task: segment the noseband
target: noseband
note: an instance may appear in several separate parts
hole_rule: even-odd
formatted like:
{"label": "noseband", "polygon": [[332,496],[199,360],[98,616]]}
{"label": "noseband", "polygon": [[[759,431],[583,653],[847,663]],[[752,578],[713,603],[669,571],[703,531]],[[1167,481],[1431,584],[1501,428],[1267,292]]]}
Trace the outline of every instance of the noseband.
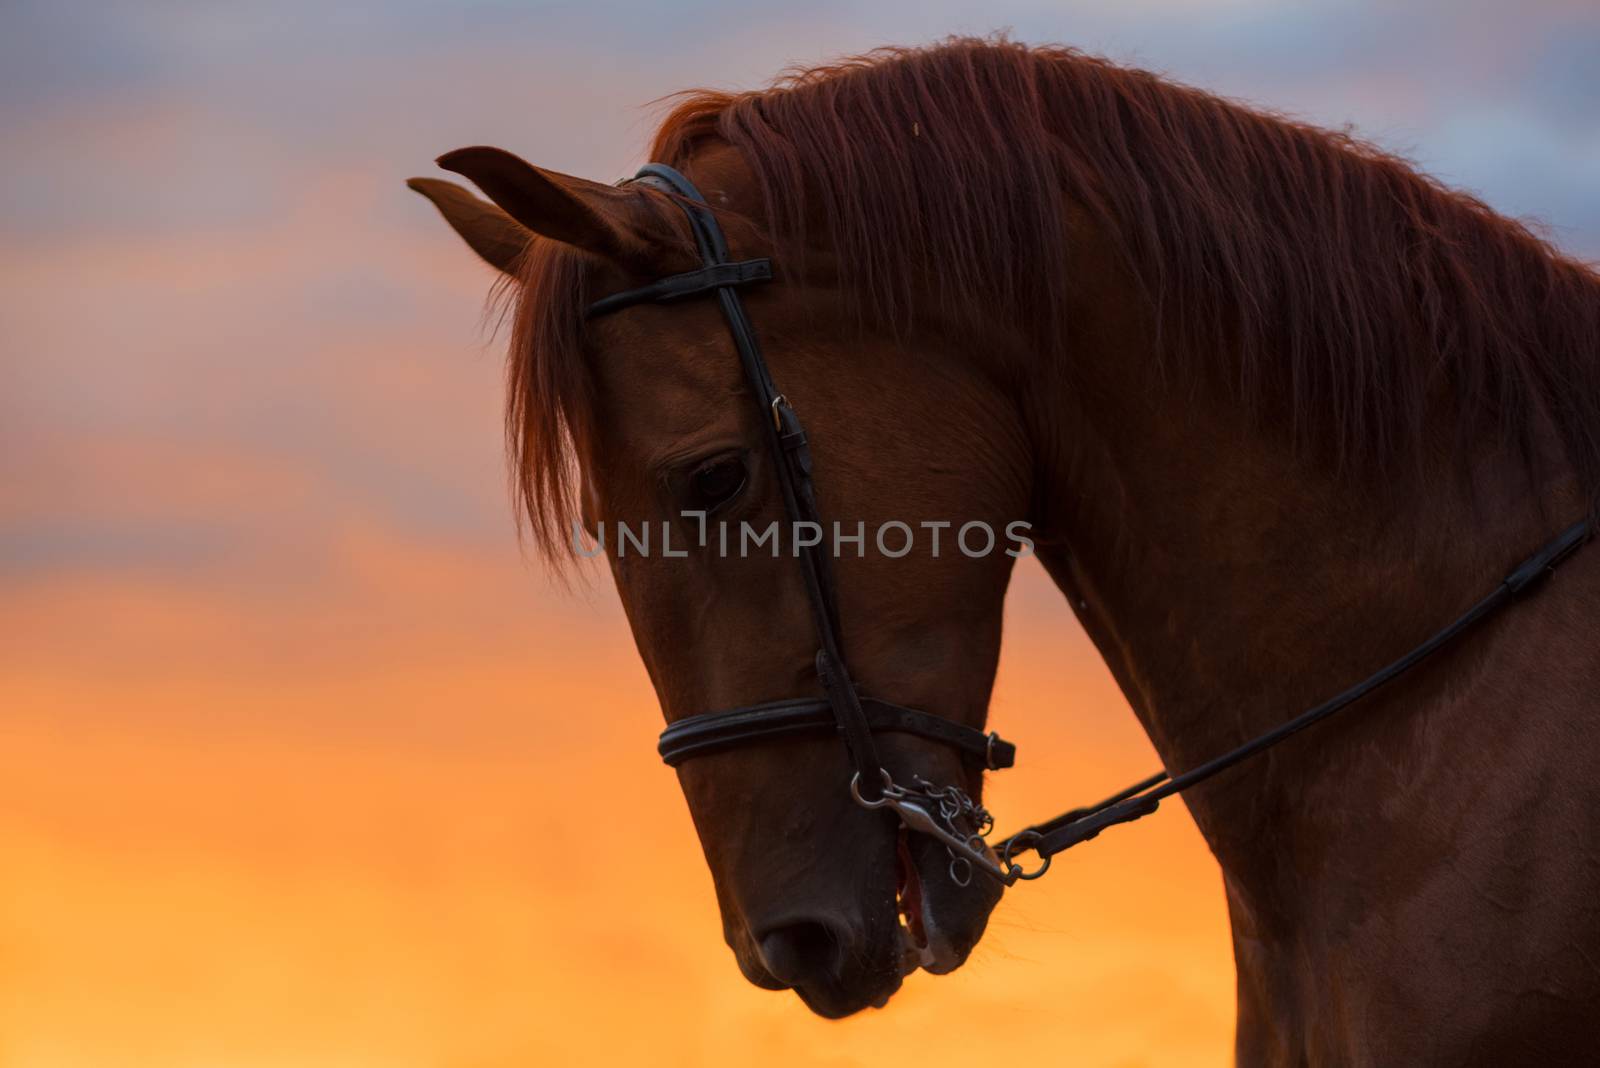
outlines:
{"label": "noseband", "polygon": [[[1402,674],[1528,590],[1591,537],[1592,527],[1588,520],[1577,522],[1513,570],[1499,586],[1445,628],[1350,689],[1228,752],[1174,778],[1164,770],[1098,803],[1034,825],[991,846],[984,840],[993,822],[960,788],[927,783],[897,784],[879,760],[874,733],[895,732],[919,736],[956,748],[970,765],[995,770],[1013,766],[1016,748],[999,737],[926,712],[860,695],[843,657],[832,570],[820,544],[795,540],[818,648],[814,662],[824,697],[782,700],[689,716],[667,726],[657,748],[667,765],[748,745],[808,736],[838,735],[854,768],[849,792],[863,808],[892,810],[907,829],[936,838],[949,850],[951,878],[964,885],[975,867],[1007,885],[1044,874],[1055,854],[1098,835],[1103,829],[1153,813],[1163,799],[1198,784],[1343,709]],[[700,192],[685,176],[665,164],[649,163],[629,181],[666,191],[686,215],[701,257],[701,267],[602,298],[586,309],[591,319],[642,303],[663,303],[714,292],[727,323],[772,457],[791,531],[803,523],[821,527],[813,489],[811,452],[798,414],[777,389],[738,294],[738,287],[772,279],[769,258],[731,261],[722,228]],[[1013,858],[1030,851],[1038,856],[1038,866],[1028,872]]]}

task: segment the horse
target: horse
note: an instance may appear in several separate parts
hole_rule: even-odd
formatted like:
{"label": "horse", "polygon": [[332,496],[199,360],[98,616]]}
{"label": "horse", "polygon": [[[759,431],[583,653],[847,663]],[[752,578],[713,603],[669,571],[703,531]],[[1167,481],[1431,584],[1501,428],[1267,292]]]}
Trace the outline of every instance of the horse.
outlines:
{"label": "horse", "polygon": [[[650,155],[693,179],[737,258],[770,258],[772,281],[742,291],[784,401],[805,415],[820,514],[848,525],[1027,522],[1037,556],[1094,643],[1168,769],[1193,768],[1403,654],[1567,522],[1594,515],[1600,498],[1600,279],[1592,267],[1380,148],[1069,49],[985,38],[882,51],[787,75],[761,91],[680,95],[656,134]],[[1351,711],[1183,794],[1223,876],[1237,972],[1236,1058],[1243,1064],[1549,1063],[1579,1059],[1600,1024],[1600,551],[1574,555],[1559,578]],[[539,168],[497,148],[470,147],[439,159],[489,198],[435,178],[410,181],[513,290],[506,429],[520,516],[532,543],[559,564],[577,534],[642,523],[686,548],[650,555],[613,540],[604,555],[668,724],[711,709],[817,694],[816,641],[804,582],[788,553],[717,553],[687,516],[762,524],[785,516],[777,471],[717,302],[690,298],[586,316],[594,300],[703,266],[680,196],[648,183],[603,184]],[[853,801],[837,738],[806,736],[727,749],[679,765],[678,774],[713,880],[726,940],[746,978],[833,1018],[887,1003],[909,968],[951,971],[975,946],[1002,891],[994,879],[954,880],[941,844]],[[984,729],[1013,554],[883,550],[869,541],[833,559],[839,629],[861,690]],[[947,745],[893,730],[875,735],[886,774],[952,784],[981,802],[984,769]]]}

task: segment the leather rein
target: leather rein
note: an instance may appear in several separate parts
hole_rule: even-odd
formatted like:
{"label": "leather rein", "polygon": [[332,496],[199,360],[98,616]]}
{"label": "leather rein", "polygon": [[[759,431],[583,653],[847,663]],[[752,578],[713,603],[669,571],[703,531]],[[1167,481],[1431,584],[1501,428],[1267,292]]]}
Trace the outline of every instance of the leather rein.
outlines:
{"label": "leather rein", "polygon": [[[851,796],[865,808],[892,810],[908,830],[933,836],[948,848],[951,878],[964,885],[975,867],[1007,886],[1044,875],[1054,855],[1098,835],[1104,829],[1152,814],[1164,799],[1203,782],[1340,711],[1403,674],[1529,590],[1592,536],[1590,519],[1575,523],[1512,570],[1499,585],[1447,626],[1349,689],[1215,758],[1177,776],[1162,771],[1094,805],[1069,811],[990,844],[985,840],[993,820],[959,788],[924,782],[897,784],[879,761],[873,733],[883,731],[914,734],[958,749],[968,762],[995,771],[1013,765],[1016,747],[999,737],[929,713],[860,695],[844,661],[832,569],[820,544],[795,543],[818,646],[815,662],[824,697],[789,699],[688,716],[669,725],[660,736],[657,750],[668,765],[743,746],[806,736],[839,735],[852,765]],[[648,163],[630,181],[662,189],[686,214],[701,257],[702,267],[602,298],[587,308],[589,319],[643,303],[660,303],[713,293],[718,299],[759,414],[791,528],[800,523],[820,524],[813,485],[811,452],[799,417],[775,384],[736,289],[773,278],[770,259],[730,260],[725,234],[702,194],[684,175],[664,164]],[[1037,865],[1028,871],[1016,859],[1032,851]]]}

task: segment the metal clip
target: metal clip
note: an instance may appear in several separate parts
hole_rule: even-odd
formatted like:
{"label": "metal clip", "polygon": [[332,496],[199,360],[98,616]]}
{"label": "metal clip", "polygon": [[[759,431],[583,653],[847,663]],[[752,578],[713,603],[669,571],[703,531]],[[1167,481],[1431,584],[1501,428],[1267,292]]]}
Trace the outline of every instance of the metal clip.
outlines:
{"label": "metal clip", "polygon": [[[895,783],[887,771],[880,768],[884,781],[881,796],[874,800],[865,799],[860,793],[860,772],[853,775],[850,786],[851,795],[858,804],[867,809],[889,808],[894,811],[908,830],[932,837],[945,846],[952,858],[951,878],[960,885],[965,885],[970,879],[970,869],[977,868],[1009,887],[1024,875],[1021,867],[1007,863],[1003,868],[980,835],[962,836],[948,827],[926,807],[926,802]],[[957,875],[958,863],[967,869],[965,877]]]}

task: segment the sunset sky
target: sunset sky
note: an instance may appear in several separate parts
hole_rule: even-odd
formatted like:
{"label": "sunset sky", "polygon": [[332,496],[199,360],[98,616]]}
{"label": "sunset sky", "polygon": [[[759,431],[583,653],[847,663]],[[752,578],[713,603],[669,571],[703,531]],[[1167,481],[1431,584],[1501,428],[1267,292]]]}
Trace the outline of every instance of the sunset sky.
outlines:
{"label": "sunset sky", "polygon": [[[1589,0],[1509,5],[1204,2],[628,3],[15,3],[0,8],[0,964],[0,1066],[501,1066],[535,1064],[959,1065],[1002,1055],[1021,1064],[1222,1065],[1231,1055],[1233,976],[1219,876],[1181,806],[1061,857],[1050,880],[1013,891],[968,967],[949,977],[914,976],[888,1009],[831,1024],[741,979],[722,940],[710,883],[675,777],[653,755],[661,717],[605,574],[565,593],[518,551],[500,451],[501,349],[484,317],[491,275],[403,183],[448,148],[492,142],[551,168],[607,180],[633,172],[652,128],[651,100],[683,87],[759,85],[783,68],[882,45],[1008,28],[1021,41],[1069,43],[1329,125],[1346,124],[1508,213],[1538,217],[1567,250],[1600,258],[1600,7]],[[1062,600],[1031,563],[1019,570],[991,722],[1023,749],[988,797],[1003,826],[1106,793],[1156,767],[1152,750]]]}

